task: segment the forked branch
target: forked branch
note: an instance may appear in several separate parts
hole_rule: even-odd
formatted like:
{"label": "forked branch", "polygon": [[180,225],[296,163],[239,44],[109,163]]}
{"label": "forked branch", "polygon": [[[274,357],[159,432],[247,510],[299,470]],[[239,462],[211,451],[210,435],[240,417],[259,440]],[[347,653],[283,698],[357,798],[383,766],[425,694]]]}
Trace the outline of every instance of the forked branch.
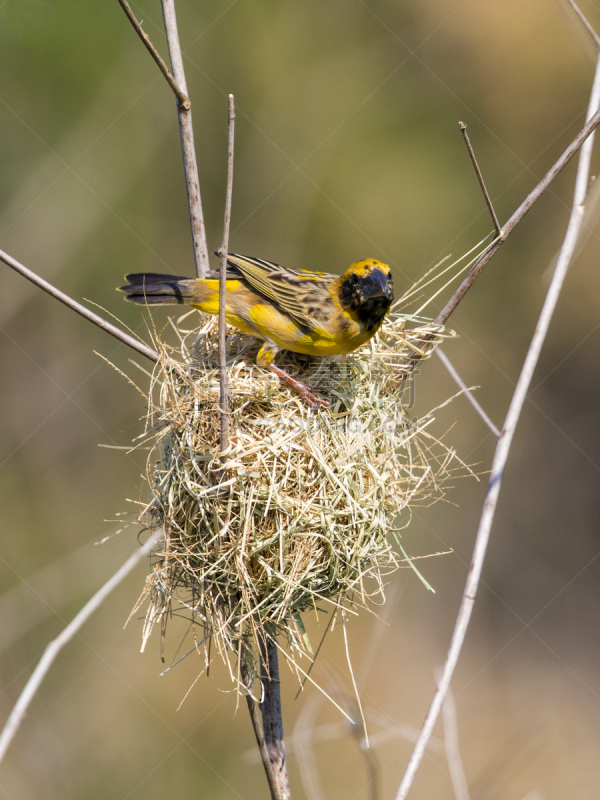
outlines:
{"label": "forked branch", "polygon": [[[542,187],[533,200],[531,194],[513,216],[503,231],[503,237],[507,236],[547,186],[573,154],[580,139],[586,139],[578,164],[572,208],[566,232],[546,297],[516,386],[496,449],[467,579],[451,642],[439,682],[395,799],[405,800],[411,787],[439,714],[464,642],[477,592],[505,468],[516,428],[539,357],[581,230],[588,188],[593,141],[593,135],[589,135],[600,119],[600,56],[599,52],[587,115],[590,121],[567,151],[538,186]],[[513,225],[505,232],[511,221]]]}
{"label": "forked branch", "polygon": [[583,128],[556,162],[514,213],[502,228],[501,235],[496,238],[476,263],[445,306],[434,321],[440,325],[446,322],[459,303],[492,258],[511,233],[571,159],[600,123],[600,111],[596,111],[588,120]]}
{"label": "forked branch", "polygon": [[143,29],[126,0],[118,0],[125,13],[135,30],[153,58],[176,96],[181,106],[188,111],[191,107],[191,103],[187,95],[182,90],[171,73],[168,67],[148,35]]}
{"label": "forked branch", "polygon": [[182,150],[196,273],[197,277],[206,277],[209,271],[209,258],[201,199],[191,111],[191,104],[189,100],[175,10],[175,0],[161,0],[164,23],[172,70],[171,72],[128,5],[127,0],[118,0],[131,23],[158,66],[176,96]]}
{"label": "forked branch", "polygon": [[[600,111],[597,111],[589,120],[578,135],[544,177],[502,228],[502,234],[487,249],[455,292],[435,320],[437,324],[444,325],[461,300],[503,243],[543,193],[581,147],[600,122]],[[12,258],[0,250],[0,259],[18,271],[34,283],[100,327],[152,360],[158,360],[158,354],[154,351],[118,329],[103,319],[92,313]]]}

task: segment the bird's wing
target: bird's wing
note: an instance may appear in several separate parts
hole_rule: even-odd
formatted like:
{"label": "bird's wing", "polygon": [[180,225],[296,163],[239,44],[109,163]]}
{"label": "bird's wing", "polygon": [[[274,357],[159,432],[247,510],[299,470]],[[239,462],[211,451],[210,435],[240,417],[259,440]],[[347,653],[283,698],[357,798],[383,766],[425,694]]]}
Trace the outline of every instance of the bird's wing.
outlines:
{"label": "bird's wing", "polygon": [[327,323],[334,312],[331,296],[331,284],[340,277],[331,274],[288,269],[269,261],[235,254],[228,254],[227,261],[247,282],[252,288],[274,303],[278,308],[292,317],[302,326],[312,330]]}

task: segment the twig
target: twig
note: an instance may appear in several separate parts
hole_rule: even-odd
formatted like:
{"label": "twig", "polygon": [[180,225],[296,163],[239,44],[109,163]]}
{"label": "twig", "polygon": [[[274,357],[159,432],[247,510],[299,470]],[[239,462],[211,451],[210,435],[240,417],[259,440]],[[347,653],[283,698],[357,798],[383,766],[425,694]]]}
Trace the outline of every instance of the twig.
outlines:
{"label": "twig", "polygon": [[55,298],[123,343],[129,346],[152,361],[157,362],[160,358],[158,353],[149,347],[118,328],[77,302],[13,258],[6,253],[0,250],[0,260]]}
{"label": "twig", "polygon": [[218,352],[220,383],[220,449],[223,454],[229,446],[229,404],[226,362],[226,284],[227,258],[231,218],[234,154],[234,140],[235,118],[234,96],[230,93],[229,98],[228,129],[228,166],[225,210],[222,245],[220,252],[219,299],[218,330]]}
{"label": "twig", "polygon": [[467,131],[467,126],[463,122],[459,122],[459,126],[462,133],[479,182],[487,205],[491,215],[497,236],[500,236],[502,232],[490,197],[488,192],[472,146]]}
{"label": "twig", "polygon": [[[209,271],[209,259],[201,200],[198,172],[195,151],[191,107],[185,109],[179,101],[177,105],[181,142],[193,244],[196,274],[200,278],[206,277]],[[176,83],[187,97],[188,93],[177,26],[174,0],[161,0],[163,15],[172,70]]]}
{"label": "twig", "polygon": [[459,748],[458,729],[455,700],[449,687],[443,703],[442,709],[444,728],[444,747],[453,785],[456,800],[469,800],[468,786]]}
{"label": "twig", "polygon": [[188,111],[191,107],[191,103],[185,92],[182,91],[148,35],[143,29],[126,0],[117,0],[120,4],[135,30],[148,50],[175,94],[181,106]]}
{"label": "twig", "polygon": [[[575,249],[583,220],[584,206],[587,195],[593,140],[592,135],[583,146],[578,165],[571,213],[565,236],[548,290],[510,405],[496,449],[467,579],[451,642],[437,688],[396,796],[394,800],[405,800],[409,791],[437,719],[464,642],[472,611],[483,566],[487,546],[497,504],[502,478],[515,431],[551,320],[562,288],[563,282]],[[587,115],[590,121],[575,141],[586,139],[600,119],[600,112],[596,111],[600,103],[600,56],[596,68]],[[547,176],[538,186],[553,179]],[[548,175],[555,171],[563,156]],[[529,204],[530,196],[523,205]],[[521,218],[528,209],[530,205],[521,214]],[[515,219],[518,212],[510,219]]]}
{"label": "twig", "polygon": [[60,651],[74,636],[85,622],[111,592],[153,548],[163,535],[162,529],[154,532],[142,547],[140,547],[85,605],[61,634],[48,645],[41,659],[24,688],[5,725],[0,738],[0,762],[2,761],[11,742],[18,730],[26,714],[28,708],[39,687]]}
{"label": "twig", "polygon": [[[502,228],[502,233],[489,246],[477,261],[433,322],[441,326],[445,324],[460,302],[504,242],[517,225],[567,164],[600,123],[600,109],[588,121],[584,127],[534,189],[527,197]],[[433,336],[429,335],[423,338],[421,347],[414,354],[411,359],[413,370],[423,353],[428,351],[427,344],[432,340]]]}
{"label": "twig", "polygon": [[434,351],[443,363],[449,373],[463,392],[467,399],[497,439],[500,437],[501,433],[478,402],[470,390],[466,385],[444,352],[438,347]]}
{"label": "twig", "polygon": [[582,23],[593,40],[597,50],[600,50],[600,38],[587,19],[573,0],[567,0],[575,12]]}
{"label": "twig", "polygon": [[280,684],[277,645],[274,631],[266,630],[266,641],[260,641],[260,676],[263,687],[263,699],[260,705],[262,716],[265,745],[268,753],[268,757],[275,785],[270,786],[273,800],[290,800],[290,793],[285,750],[280,692]]}
{"label": "twig", "polygon": [[453,312],[461,300],[491,259],[513,230],[575,154],[590,135],[600,123],[600,111],[597,111],[589,120],[581,131],[534,189],[502,228],[502,233],[487,249],[463,281],[435,320],[436,324],[444,324]]}

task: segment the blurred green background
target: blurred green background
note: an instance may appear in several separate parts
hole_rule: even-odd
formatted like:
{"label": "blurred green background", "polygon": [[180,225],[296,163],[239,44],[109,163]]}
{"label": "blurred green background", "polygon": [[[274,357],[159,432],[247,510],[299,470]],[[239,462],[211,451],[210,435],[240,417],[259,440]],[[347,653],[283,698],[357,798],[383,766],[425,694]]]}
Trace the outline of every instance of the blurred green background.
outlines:
{"label": "blurred green background", "polygon": [[[192,109],[210,251],[220,244],[226,169],[227,93],[234,92],[237,107],[236,160],[231,249],[295,266],[341,272],[354,260],[373,256],[392,264],[397,293],[446,254],[460,255],[490,231],[490,221],[457,126],[466,121],[501,222],[505,221],[582,126],[593,72],[593,50],[564,8],[541,0],[342,0],[177,2]],[[504,482],[479,598],[453,685],[461,750],[472,799],[495,800],[600,798],[600,541],[598,536],[600,299],[598,230],[590,216],[590,235],[572,267],[521,421]],[[174,98],[115,0],[95,4],[68,0],[5,0],[0,12],[0,247],[76,298],[91,300],[142,333],[143,316],[114,292],[126,271],[193,272]],[[145,454],[97,447],[126,445],[142,431],[143,399],[94,350],[145,383],[128,350],[0,265],[1,473],[0,664],[4,721],[45,646],[137,545],[136,528],[123,526],[139,496]],[[193,656],[161,678],[158,634],[140,656],[141,621],[122,628],[144,584],[144,564],[115,592],[61,656],[35,699],[0,772],[0,790],[6,798],[265,798],[263,768],[248,755],[254,744],[245,706],[238,709],[221,665],[197,682],[179,712],[177,707],[201,668]],[[419,564],[437,593],[431,595],[408,569],[392,579],[382,625],[366,614],[349,626],[351,647],[378,759],[380,798],[392,798],[412,748],[402,732],[422,723],[453,628],[485,489],[485,479],[460,481],[442,504],[417,510],[403,541],[412,556],[453,549]],[[460,337],[444,348],[497,425],[502,422],[566,226],[575,169],[571,164],[511,237],[451,319]],[[335,712],[310,691],[294,703],[295,678],[284,669],[284,709],[293,797],[369,798],[367,770],[353,739]],[[438,414],[438,427],[466,461],[489,470],[494,439],[462,397]],[[316,677],[346,703],[352,690],[339,627],[320,656]],[[440,749],[428,752],[410,797],[454,798],[447,762]],[[456,390],[439,359],[422,364],[414,413],[421,415]],[[158,0],[136,0],[131,6],[164,55],[166,51]],[[313,726],[312,762],[298,734]],[[584,0],[581,7],[600,30],[600,10]],[[180,633],[173,627],[166,658],[178,649]],[[318,776],[323,794],[304,794]]]}

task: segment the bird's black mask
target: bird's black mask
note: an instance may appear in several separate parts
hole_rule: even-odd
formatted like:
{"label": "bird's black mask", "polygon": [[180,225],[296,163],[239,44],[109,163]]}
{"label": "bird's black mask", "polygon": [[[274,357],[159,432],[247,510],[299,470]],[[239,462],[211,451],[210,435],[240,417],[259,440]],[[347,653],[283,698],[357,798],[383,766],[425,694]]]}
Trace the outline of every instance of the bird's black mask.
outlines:
{"label": "bird's black mask", "polygon": [[341,284],[339,294],[342,307],[354,312],[358,318],[365,326],[368,332],[378,327],[393,302],[393,285],[391,275],[387,275],[375,267],[371,272],[364,276],[353,274]]}

